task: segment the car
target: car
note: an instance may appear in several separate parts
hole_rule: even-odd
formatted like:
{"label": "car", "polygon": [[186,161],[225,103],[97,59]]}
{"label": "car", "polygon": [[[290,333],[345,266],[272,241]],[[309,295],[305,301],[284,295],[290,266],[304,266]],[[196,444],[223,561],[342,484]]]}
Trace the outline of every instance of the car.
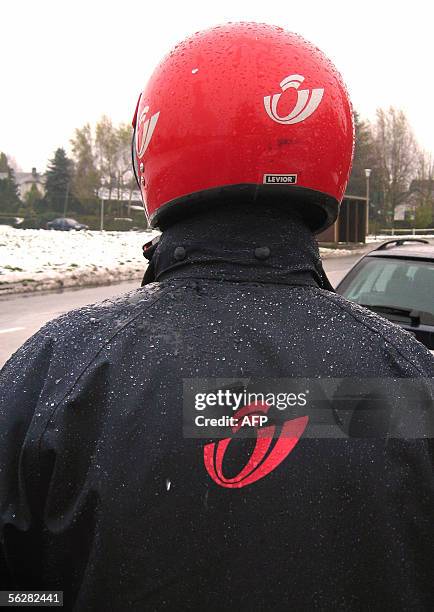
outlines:
{"label": "car", "polygon": [[70,231],[71,230],[86,230],[90,228],[87,225],[80,223],[74,219],[70,218],[57,218],[51,221],[46,224],[46,228],[49,230]]}
{"label": "car", "polygon": [[386,241],[362,257],[343,278],[336,287],[337,293],[371,310],[397,324],[411,333],[430,350],[434,351],[434,245],[424,239],[405,239],[401,238]]}

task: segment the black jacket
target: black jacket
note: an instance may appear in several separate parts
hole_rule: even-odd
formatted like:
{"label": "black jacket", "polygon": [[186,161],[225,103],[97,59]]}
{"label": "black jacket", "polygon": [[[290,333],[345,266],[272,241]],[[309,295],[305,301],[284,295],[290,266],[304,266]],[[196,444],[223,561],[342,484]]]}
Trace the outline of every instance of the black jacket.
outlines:
{"label": "black jacket", "polygon": [[[231,488],[216,483],[205,466],[203,448],[214,441],[185,436],[185,381],[198,378],[224,385],[236,378],[249,381],[293,379],[384,379],[384,391],[393,395],[393,384],[404,379],[419,381],[427,398],[434,373],[434,359],[424,347],[403,330],[326,289],[315,241],[301,222],[272,211],[250,215],[233,208],[224,215],[202,214],[171,227],[148,253],[151,260],[143,288],[69,313],[47,324],[9,359],[0,376],[0,487],[3,588],[64,590],[65,609],[86,610],[428,610],[434,606],[434,503],[433,444],[428,431],[400,435],[352,433],[344,417],[338,415],[329,435],[314,435],[309,422],[298,443],[281,463],[251,485]],[[222,463],[226,477],[236,476],[245,464],[255,440],[234,440]],[[432,404],[418,405],[416,401],[398,423],[432,419]]]}

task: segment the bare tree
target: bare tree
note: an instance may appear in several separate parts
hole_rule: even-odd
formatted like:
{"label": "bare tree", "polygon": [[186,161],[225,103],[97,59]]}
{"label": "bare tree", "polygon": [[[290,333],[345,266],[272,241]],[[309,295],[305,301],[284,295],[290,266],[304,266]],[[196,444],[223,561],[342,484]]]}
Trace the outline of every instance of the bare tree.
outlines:
{"label": "bare tree", "polygon": [[94,198],[100,184],[100,175],[96,163],[95,147],[94,138],[90,124],[86,124],[81,128],[77,128],[71,142],[73,157],[75,164],[75,172],[73,186],[74,194],[82,201],[88,199]]}
{"label": "bare tree", "polygon": [[117,154],[116,165],[118,200],[122,199],[121,194],[131,186],[132,171],[131,166],[131,151],[132,129],[128,124],[121,124],[116,128],[117,146]]}
{"label": "bare tree", "polygon": [[391,107],[387,110],[378,109],[374,131],[376,155],[380,172],[380,177],[384,206],[387,212],[393,216],[396,206],[406,198],[412,179],[416,176],[420,151],[409,123],[403,111]]}
{"label": "bare tree", "polygon": [[112,189],[116,186],[117,178],[118,139],[117,131],[109,117],[103,116],[100,121],[96,124],[95,133],[96,159],[97,166],[101,177],[104,180],[109,192],[109,200],[112,196]]}
{"label": "bare tree", "polygon": [[108,200],[114,199],[121,203],[125,196],[125,191],[128,191],[130,201],[134,187],[133,174],[131,166],[131,149],[132,129],[128,124],[122,123],[116,126],[109,117],[103,116],[97,123],[94,129],[88,124],[76,130],[71,142],[76,171],[74,190],[79,199],[94,198],[97,194],[99,188],[103,182],[108,192]]}

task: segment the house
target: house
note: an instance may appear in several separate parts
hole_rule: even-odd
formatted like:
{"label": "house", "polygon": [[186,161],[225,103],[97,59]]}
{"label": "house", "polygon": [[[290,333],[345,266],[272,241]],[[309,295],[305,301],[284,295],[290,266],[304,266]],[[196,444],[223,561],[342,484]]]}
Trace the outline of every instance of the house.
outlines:
{"label": "house", "polygon": [[36,171],[36,168],[32,168],[32,172],[15,172],[15,179],[18,189],[19,196],[21,200],[24,200],[25,196],[31,189],[34,184],[42,196],[45,192],[44,183],[43,177]]}
{"label": "house", "polygon": [[430,195],[434,200],[434,179],[429,179],[421,180],[412,180],[409,191],[410,193],[415,192],[425,195]]}
{"label": "house", "polygon": [[405,221],[407,215],[412,212],[412,207],[411,207],[406,203],[400,203],[395,206],[394,213],[394,221]]}
{"label": "house", "polygon": [[434,203],[434,181],[430,179],[428,180],[412,180],[410,187],[402,202],[395,207],[394,216],[394,221],[410,221],[414,220],[417,208],[419,207],[422,201],[430,200]]}

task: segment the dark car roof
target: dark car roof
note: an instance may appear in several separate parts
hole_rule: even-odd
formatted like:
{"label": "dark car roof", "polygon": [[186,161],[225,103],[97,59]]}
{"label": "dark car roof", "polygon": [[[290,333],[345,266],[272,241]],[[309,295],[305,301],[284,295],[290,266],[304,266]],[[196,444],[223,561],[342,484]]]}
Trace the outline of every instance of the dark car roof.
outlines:
{"label": "dark car roof", "polygon": [[381,245],[372,251],[367,253],[366,257],[385,257],[406,258],[413,259],[434,260],[434,244],[414,241],[401,240],[397,239],[397,241],[389,241]]}

